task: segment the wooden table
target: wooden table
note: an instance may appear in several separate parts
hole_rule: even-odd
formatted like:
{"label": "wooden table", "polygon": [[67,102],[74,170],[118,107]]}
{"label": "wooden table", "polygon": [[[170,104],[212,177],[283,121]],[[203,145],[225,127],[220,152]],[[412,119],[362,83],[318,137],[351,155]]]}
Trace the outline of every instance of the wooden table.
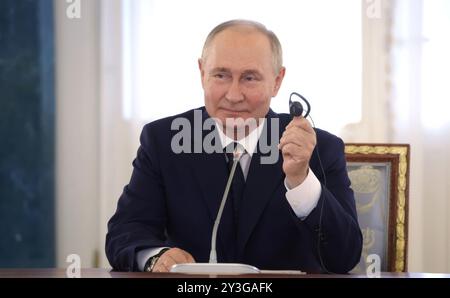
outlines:
{"label": "wooden table", "polygon": [[[328,278],[366,278],[366,275],[356,275],[352,274],[344,275],[312,274],[272,274],[268,273],[260,274],[230,275],[211,276],[205,275],[192,275],[173,273],[154,273],[132,272],[113,272],[109,269],[102,269],[86,268],[81,270],[81,277],[84,278],[209,278],[247,278],[251,279],[260,278]],[[67,278],[66,269],[60,268],[51,268],[47,269],[0,269],[0,278]],[[450,274],[418,273],[389,273],[385,272],[381,274],[381,278],[450,278]]]}

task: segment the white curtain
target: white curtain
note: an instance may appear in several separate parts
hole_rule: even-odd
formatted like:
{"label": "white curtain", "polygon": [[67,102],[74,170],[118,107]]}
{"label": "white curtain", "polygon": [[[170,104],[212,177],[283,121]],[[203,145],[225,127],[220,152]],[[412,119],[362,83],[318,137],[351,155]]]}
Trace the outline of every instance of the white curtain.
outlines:
{"label": "white curtain", "polygon": [[395,0],[393,7],[393,12],[391,56],[391,88],[390,107],[387,114],[392,128],[390,137],[393,142],[411,143],[410,181],[410,229],[409,234],[410,270],[415,271],[442,272],[450,272],[450,153],[450,118],[449,114],[450,100],[450,0]]}
{"label": "white curtain", "polygon": [[99,233],[98,246],[99,256],[97,265],[101,267],[110,267],[104,251],[108,220],[114,214],[118,200],[123,188],[129,181],[132,170],[132,162],[136,154],[139,143],[139,135],[144,122],[134,117],[124,117],[123,95],[124,91],[124,80],[127,74],[124,70],[123,63],[125,54],[123,45],[126,41],[123,26],[123,0],[101,0],[100,19],[100,56],[99,75],[100,83],[99,136],[99,179],[100,183],[99,194],[100,207],[98,211],[99,221]]}

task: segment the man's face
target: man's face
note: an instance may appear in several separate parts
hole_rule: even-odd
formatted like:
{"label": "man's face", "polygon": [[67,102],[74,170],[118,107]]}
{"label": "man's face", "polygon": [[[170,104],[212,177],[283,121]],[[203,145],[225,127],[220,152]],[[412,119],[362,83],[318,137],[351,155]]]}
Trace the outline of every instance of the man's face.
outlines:
{"label": "man's face", "polygon": [[203,61],[199,59],[199,65],[204,93],[206,110],[211,117],[219,119],[225,126],[227,118],[259,119],[264,118],[269,109],[271,98],[276,96],[281,84],[285,71],[284,67],[275,75],[272,52],[268,38],[258,31],[244,28],[230,28],[221,32],[214,38],[209,46]]}

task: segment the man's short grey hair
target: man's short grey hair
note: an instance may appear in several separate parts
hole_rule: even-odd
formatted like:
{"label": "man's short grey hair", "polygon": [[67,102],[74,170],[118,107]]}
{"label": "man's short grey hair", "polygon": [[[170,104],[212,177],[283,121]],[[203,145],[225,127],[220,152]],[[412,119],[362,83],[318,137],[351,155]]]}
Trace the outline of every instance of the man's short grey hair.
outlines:
{"label": "man's short grey hair", "polygon": [[229,28],[236,27],[249,27],[256,30],[261,33],[265,35],[269,40],[271,46],[273,61],[274,70],[276,74],[279,72],[282,67],[283,63],[282,54],[282,48],[278,38],[273,32],[269,30],[262,24],[258,22],[249,20],[238,19],[225,22],[218,25],[209,33],[205,41],[202,52],[202,61],[206,58],[208,48],[211,43],[217,34]]}

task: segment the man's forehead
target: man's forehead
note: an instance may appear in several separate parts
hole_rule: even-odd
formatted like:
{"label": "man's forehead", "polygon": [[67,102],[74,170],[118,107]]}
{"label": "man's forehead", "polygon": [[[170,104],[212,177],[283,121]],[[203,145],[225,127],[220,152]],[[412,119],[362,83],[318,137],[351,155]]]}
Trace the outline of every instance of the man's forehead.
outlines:
{"label": "man's forehead", "polygon": [[204,66],[208,71],[209,73],[218,72],[226,72],[236,74],[261,74],[268,70],[272,68],[271,58],[270,54],[256,54],[252,52],[247,53],[229,52],[222,52],[220,53],[213,50],[210,55],[207,56]]}

